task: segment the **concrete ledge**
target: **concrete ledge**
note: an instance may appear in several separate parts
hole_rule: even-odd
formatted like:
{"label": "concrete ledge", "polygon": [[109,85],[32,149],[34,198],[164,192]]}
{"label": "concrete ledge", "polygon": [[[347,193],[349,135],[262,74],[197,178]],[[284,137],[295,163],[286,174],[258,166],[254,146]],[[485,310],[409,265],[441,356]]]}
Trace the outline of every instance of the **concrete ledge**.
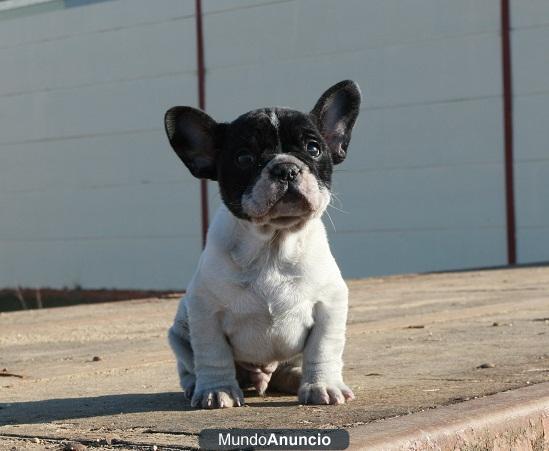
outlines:
{"label": "concrete ledge", "polygon": [[436,408],[410,415],[379,421],[351,429],[351,449],[386,450],[433,450],[529,450],[540,451],[549,449],[549,382],[518,389],[460,403],[455,405]]}

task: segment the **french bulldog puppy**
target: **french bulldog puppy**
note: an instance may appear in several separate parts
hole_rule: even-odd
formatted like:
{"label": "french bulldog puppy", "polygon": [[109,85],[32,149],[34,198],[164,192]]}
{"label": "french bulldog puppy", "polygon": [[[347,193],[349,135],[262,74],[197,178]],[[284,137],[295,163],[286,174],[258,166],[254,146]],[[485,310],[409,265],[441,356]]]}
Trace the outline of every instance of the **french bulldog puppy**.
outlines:
{"label": "french bulldog puppy", "polygon": [[255,387],[261,395],[268,388],[295,394],[302,404],[341,404],[355,397],[343,381],[342,372],[348,299],[348,290],[330,250],[321,216],[329,204],[333,166],[342,162],[346,157],[352,129],[359,112],[361,97],[359,86],[351,81],[343,81],[327,89],[309,114],[285,108],[264,108],[245,113],[230,123],[219,123],[202,111],[186,106],[172,107],[165,115],[165,126],[169,141],[176,153],[194,176],[217,181],[223,203],[215,215],[207,236],[207,242],[196,271],[179,306],[174,323],[169,332],[169,341],[176,356],[181,386],[194,407],[223,408],[244,405],[242,388]]}

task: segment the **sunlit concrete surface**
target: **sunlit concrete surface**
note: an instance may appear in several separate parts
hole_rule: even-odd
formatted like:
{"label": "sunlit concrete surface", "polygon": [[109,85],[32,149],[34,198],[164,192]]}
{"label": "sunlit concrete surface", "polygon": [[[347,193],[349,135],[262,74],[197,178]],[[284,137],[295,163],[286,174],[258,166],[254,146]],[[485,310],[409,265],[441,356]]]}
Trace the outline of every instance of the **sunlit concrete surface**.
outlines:
{"label": "sunlit concrete surface", "polygon": [[[0,314],[0,369],[12,375],[0,376],[0,450],[15,446],[25,449],[59,449],[68,439],[105,449],[149,449],[154,445],[182,449],[197,446],[198,433],[205,427],[275,427],[322,428],[342,427],[350,430],[352,445],[359,448],[368,439],[401,447],[403,440],[421,439],[421,432],[430,429],[439,435],[439,443],[449,443],[456,430],[456,419],[467,420],[462,412],[475,412],[474,424],[492,424],[496,430],[509,415],[498,416],[496,410],[501,407],[513,417],[532,425],[532,440],[548,441],[547,418],[541,419],[549,394],[549,267],[403,276],[350,281],[350,307],[345,377],[358,399],[345,406],[299,406],[295,398],[271,393],[263,399],[248,392],[246,407],[212,411],[192,410],[180,394],[173,357],[166,341],[166,331],[176,310],[177,299],[154,299]],[[497,440],[488,434],[482,440]],[[523,440],[519,432],[512,437]]]}

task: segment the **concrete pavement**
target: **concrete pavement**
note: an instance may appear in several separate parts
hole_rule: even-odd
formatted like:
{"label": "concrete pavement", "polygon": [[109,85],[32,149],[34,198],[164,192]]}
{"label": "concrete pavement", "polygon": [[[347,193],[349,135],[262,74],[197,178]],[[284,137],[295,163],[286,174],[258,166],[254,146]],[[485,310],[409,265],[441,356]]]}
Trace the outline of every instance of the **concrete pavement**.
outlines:
{"label": "concrete pavement", "polygon": [[[549,421],[544,417],[549,397],[549,268],[538,268],[398,276],[350,281],[351,302],[346,353],[346,382],[353,388],[358,400],[346,406],[299,406],[294,397],[269,394],[264,399],[248,393],[244,408],[209,411],[192,410],[180,394],[174,364],[165,336],[176,309],[177,299],[152,299],[0,314],[0,449],[62,449],[67,441],[76,441],[95,449],[150,449],[154,446],[181,449],[196,447],[199,430],[208,427],[286,427],[321,428],[342,427],[350,430],[352,446],[382,449],[436,449],[435,442],[449,447],[459,430],[483,430],[482,440],[472,433],[469,443],[489,445],[512,442],[549,447]],[[512,424],[519,432],[502,442],[501,424]],[[458,421],[470,409],[476,409],[468,424]],[[432,430],[428,437],[438,437],[437,441],[422,441],[421,431]],[[532,424],[529,434],[521,424]]]}

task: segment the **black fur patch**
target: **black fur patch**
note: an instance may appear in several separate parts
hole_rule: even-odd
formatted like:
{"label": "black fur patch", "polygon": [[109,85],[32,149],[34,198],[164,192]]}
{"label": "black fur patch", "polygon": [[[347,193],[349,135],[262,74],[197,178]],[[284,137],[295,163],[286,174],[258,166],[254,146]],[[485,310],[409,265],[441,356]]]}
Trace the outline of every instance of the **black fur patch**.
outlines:
{"label": "black fur patch", "polygon": [[[292,155],[305,163],[320,183],[329,189],[331,185],[332,161],[328,148],[317,127],[309,115],[298,111],[280,108],[266,108],[249,112],[241,116],[226,127],[224,144],[218,156],[217,173],[222,199],[233,214],[240,218],[248,219],[242,210],[241,200],[244,192],[251,189],[260,175],[262,170],[275,155],[283,153]],[[248,151],[255,156],[255,164],[247,168],[240,168],[235,158],[243,151]],[[321,153],[318,158],[311,157],[307,151],[307,145],[312,140],[319,144]],[[273,124],[273,115],[276,115],[277,128]]]}

